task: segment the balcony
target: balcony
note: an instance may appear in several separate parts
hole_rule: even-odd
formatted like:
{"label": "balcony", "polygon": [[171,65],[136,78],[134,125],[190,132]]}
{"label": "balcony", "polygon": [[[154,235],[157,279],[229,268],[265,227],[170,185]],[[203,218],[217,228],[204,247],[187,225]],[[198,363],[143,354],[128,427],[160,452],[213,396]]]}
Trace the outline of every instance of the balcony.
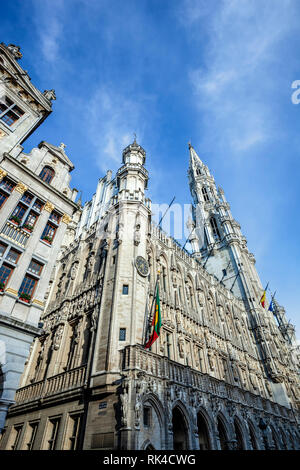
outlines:
{"label": "balcony", "polygon": [[8,220],[2,230],[1,235],[5,238],[13,242],[23,248],[25,247],[30,236],[29,232],[19,227],[15,224],[9,221]]}
{"label": "balcony", "polygon": [[152,376],[197,389],[202,392],[210,394],[214,396],[234,401],[242,405],[251,407],[277,415],[292,418],[292,411],[288,408],[282,406],[254,393],[211,376],[169,359],[146,350],[138,345],[133,346],[128,346],[121,351],[122,357],[123,370],[130,369],[138,369]]}
{"label": "balcony", "polygon": [[84,365],[59,374],[41,381],[28,385],[17,390],[15,397],[16,404],[19,405],[23,403],[28,402],[53,395],[57,393],[74,389],[83,386],[85,375],[86,366]]}

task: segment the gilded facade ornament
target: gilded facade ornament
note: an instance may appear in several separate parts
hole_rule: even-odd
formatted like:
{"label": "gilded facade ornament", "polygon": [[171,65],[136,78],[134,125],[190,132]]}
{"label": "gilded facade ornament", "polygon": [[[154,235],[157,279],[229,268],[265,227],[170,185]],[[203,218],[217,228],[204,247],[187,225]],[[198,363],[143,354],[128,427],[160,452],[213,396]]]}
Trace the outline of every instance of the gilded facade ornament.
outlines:
{"label": "gilded facade ornament", "polygon": [[9,288],[6,289],[6,292],[17,296],[18,295],[18,291],[9,287]]}
{"label": "gilded facade ornament", "polygon": [[15,187],[14,189],[21,194],[21,195],[25,193],[28,188],[26,185],[21,182],[19,182]]}
{"label": "gilded facade ornament", "polygon": [[68,225],[72,220],[72,219],[69,215],[65,214],[64,214],[62,218],[62,222],[63,222]]}
{"label": "gilded facade ornament", "polygon": [[44,207],[45,210],[51,213],[53,211],[54,207],[54,205],[48,201],[47,201]]}
{"label": "gilded facade ornament", "polygon": [[[7,174],[8,173],[4,170],[0,168],[0,182]],[[0,133],[0,137],[1,139],[1,135]]]}
{"label": "gilded facade ornament", "polygon": [[0,130],[0,139],[4,138],[7,134],[1,129]]}

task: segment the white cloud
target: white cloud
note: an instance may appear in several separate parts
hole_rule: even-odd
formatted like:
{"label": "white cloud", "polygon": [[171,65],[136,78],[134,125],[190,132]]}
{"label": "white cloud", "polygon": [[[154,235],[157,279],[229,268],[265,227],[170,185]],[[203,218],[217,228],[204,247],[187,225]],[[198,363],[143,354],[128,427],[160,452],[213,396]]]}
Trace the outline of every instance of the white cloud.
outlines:
{"label": "white cloud", "polygon": [[33,4],[34,8],[34,19],[38,35],[40,39],[40,47],[44,60],[50,63],[55,63],[58,59],[60,51],[60,44],[63,37],[63,22],[65,19],[65,5],[63,0],[49,0],[37,1],[35,0]]}
{"label": "white cloud", "polygon": [[207,134],[214,135],[217,130],[220,143],[236,153],[250,149],[272,137],[277,120],[271,113],[270,101],[274,99],[274,90],[278,91],[277,87],[282,77],[273,76],[271,81],[270,71],[278,59],[281,43],[290,33],[295,25],[295,3],[288,0],[279,2],[269,1],[255,1],[231,0],[215,3],[210,15],[205,17],[205,26],[201,13],[206,13],[202,1],[192,3],[187,0],[186,27],[192,28],[193,34],[198,30],[199,41],[202,37],[201,26],[206,27],[208,40],[204,47],[204,61],[202,66],[189,70],[189,76],[199,109],[206,114]]}
{"label": "white cloud", "polygon": [[90,141],[94,149],[94,158],[96,158],[98,167],[103,171],[112,166],[115,168],[120,165],[121,153],[124,148],[134,140],[134,133],[137,133],[137,141],[142,142],[146,124],[143,116],[147,115],[147,110],[152,99],[146,96],[140,96],[137,98],[133,96],[126,96],[122,93],[108,86],[101,85],[86,103],[82,103],[82,116],[87,116],[86,120],[83,119],[83,125],[90,138]]}

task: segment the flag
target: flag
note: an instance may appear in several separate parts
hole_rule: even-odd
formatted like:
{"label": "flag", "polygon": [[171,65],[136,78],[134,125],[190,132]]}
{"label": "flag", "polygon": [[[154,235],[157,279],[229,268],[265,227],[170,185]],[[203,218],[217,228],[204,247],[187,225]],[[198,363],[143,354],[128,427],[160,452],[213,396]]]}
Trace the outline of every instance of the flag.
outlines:
{"label": "flag", "polygon": [[269,306],[268,311],[274,312],[273,307],[273,299],[272,299]]}
{"label": "flag", "polygon": [[159,300],[159,288],[157,283],[156,295],[155,308],[152,324],[153,328],[153,331],[150,338],[146,344],[144,349],[150,348],[150,347],[156,340],[159,336],[160,335],[161,321],[160,298]]}
{"label": "flag", "polygon": [[261,304],[263,308],[265,308],[266,294],[266,293],[268,286],[269,283],[268,283],[262,295],[260,300],[260,304]]}

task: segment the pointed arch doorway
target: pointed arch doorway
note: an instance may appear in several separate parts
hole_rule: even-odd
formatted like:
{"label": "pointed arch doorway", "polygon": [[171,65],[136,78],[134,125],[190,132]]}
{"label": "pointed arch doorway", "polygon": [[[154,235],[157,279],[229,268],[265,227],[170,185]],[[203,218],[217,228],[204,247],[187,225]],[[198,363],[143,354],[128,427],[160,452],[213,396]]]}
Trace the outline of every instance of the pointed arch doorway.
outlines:
{"label": "pointed arch doorway", "polygon": [[188,441],[188,430],[186,422],[183,414],[177,406],[173,410],[172,414],[173,436],[173,450],[189,450]]}

